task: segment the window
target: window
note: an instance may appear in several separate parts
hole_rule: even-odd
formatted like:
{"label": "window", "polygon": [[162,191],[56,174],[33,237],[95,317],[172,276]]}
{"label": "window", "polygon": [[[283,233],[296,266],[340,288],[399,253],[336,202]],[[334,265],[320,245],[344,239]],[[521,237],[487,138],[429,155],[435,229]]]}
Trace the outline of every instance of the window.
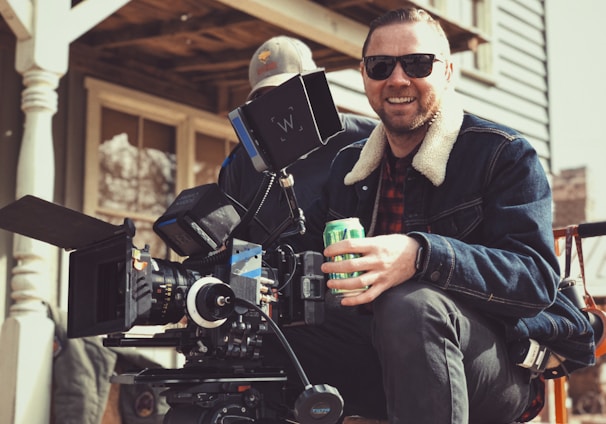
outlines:
{"label": "window", "polygon": [[96,193],[96,206],[94,213],[97,217],[115,224],[121,224],[126,217],[133,217],[137,228],[135,244],[142,248],[145,243],[150,244],[153,257],[168,258],[168,251],[159,238],[151,231],[154,219],[162,214],[174,199],[176,175],[176,127],[140,116],[115,110],[107,107],[101,107],[100,141],[97,153],[98,163]]}
{"label": "window", "polygon": [[[488,38],[492,36],[493,17],[491,0],[457,0],[448,2],[448,17],[463,26],[475,28]],[[494,52],[493,46],[491,42],[478,44],[475,49],[457,53],[457,60],[459,60],[459,66],[463,72],[470,76],[475,76],[479,78],[492,78],[494,71],[494,60],[493,56]]]}
{"label": "window", "polygon": [[159,237],[153,232],[152,225],[157,218],[162,215],[180,191],[191,186],[216,182],[222,161],[238,141],[228,119],[151,96],[95,80],[90,79],[85,83],[88,90],[88,115],[84,212],[119,226],[127,217],[133,220],[137,229],[134,242],[137,247],[150,246],[152,256],[158,258],[168,258],[172,255]]}
{"label": "window", "polygon": [[[493,0],[415,0],[413,4],[423,7],[450,22],[460,26],[459,32],[465,32],[465,29],[480,33],[481,37],[490,38],[493,32]],[[494,72],[494,50],[491,42],[484,42],[475,46],[459,40],[458,44],[451,38],[451,45],[458,52],[453,55],[453,59],[461,71],[472,78],[483,79],[491,83]],[[460,34],[450,34],[456,39]]]}

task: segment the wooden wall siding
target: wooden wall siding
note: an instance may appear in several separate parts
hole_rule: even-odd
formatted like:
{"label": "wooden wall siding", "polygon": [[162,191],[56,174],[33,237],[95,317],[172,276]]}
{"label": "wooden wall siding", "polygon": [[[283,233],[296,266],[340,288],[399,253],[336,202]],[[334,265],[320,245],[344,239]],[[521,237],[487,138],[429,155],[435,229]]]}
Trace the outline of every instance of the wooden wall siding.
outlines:
{"label": "wooden wall siding", "polygon": [[465,109],[481,116],[512,127],[523,133],[537,150],[549,172],[550,154],[549,102],[548,93],[547,66],[544,13],[544,4],[542,0],[508,0],[495,2],[493,32],[491,39],[495,53],[494,72],[492,76],[492,84],[475,78],[464,71],[458,81],[457,89],[463,98]]}

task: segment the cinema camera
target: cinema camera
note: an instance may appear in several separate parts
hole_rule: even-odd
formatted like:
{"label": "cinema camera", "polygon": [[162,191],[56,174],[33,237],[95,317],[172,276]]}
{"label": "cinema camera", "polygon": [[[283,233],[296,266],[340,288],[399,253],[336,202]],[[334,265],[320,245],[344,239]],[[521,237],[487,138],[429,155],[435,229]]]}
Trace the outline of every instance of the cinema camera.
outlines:
{"label": "cinema camera", "polygon": [[[279,327],[294,324],[317,324],[323,320],[325,282],[320,267],[324,257],[318,252],[295,253],[287,244],[268,251],[260,245],[232,238],[231,234],[236,227],[247,224],[216,184],[208,184],[183,191],[155,223],[154,230],[170,248],[186,259],[176,262],[151,257],[149,245],[139,249],[133,243],[135,228],[130,218],[117,226],[32,196],[25,196],[0,210],[0,227],[69,250],[68,337],[105,335],[104,345],[115,347],[173,347],[185,356],[185,365],[179,369],[147,369],[135,374],[122,374],[111,381],[125,384],[148,384],[163,388],[170,408],[164,419],[165,424],[299,421],[303,423],[334,424],[342,414],[343,402],[336,388],[323,384],[312,386]],[[322,145],[329,137],[342,129],[323,70],[295,77],[280,87],[230,113],[232,124],[259,172],[282,172],[281,177],[289,177],[284,170],[297,159]],[[263,363],[261,352],[263,337],[274,332],[291,360],[304,389],[290,408],[283,397],[289,377],[283,369]],[[289,203],[293,225],[304,231],[304,219],[298,208],[291,184],[283,184]],[[139,325],[166,325],[163,331],[147,337],[133,335],[128,331]]]}

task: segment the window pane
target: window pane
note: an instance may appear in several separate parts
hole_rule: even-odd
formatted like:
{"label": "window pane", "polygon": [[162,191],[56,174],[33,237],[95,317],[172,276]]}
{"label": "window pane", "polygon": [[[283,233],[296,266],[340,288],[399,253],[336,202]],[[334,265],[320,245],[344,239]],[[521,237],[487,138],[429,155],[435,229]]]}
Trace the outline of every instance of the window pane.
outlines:
{"label": "window pane", "polygon": [[196,133],[196,158],[194,171],[196,186],[216,182],[218,178],[221,164],[226,155],[225,140],[213,137],[206,134]]}
{"label": "window pane", "polygon": [[102,112],[101,135],[101,142],[99,146],[98,207],[110,209],[136,211],[136,203],[138,187],[138,151],[136,147],[139,136],[138,125],[138,117],[106,108]]}
{"label": "window pane", "polygon": [[175,153],[176,137],[176,131],[175,127],[148,120],[143,120],[143,134],[140,152],[138,197],[137,212],[150,213],[155,216],[160,216],[174,199],[176,172],[176,157]]}
{"label": "window pane", "polygon": [[123,133],[126,134],[128,140],[136,141],[139,135],[138,130],[138,117],[130,114],[103,107],[102,110],[101,141],[112,140],[115,136]]}
{"label": "window pane", "polygon": [[99,159],[97,217],[117,225],[121,225],[126,216],[134,220],[137,231],[133,243],[139,248],[150,245],[152,257],[167,258],[168,249],[152,229],[153,222],[164,213],[175,197],[176,159],[175,149],[176,143],[176,127],[107,108],[102,108],[101,132],[102,138],[98,149]]}
{"label": "window pane", "polygon": [[99,151],[99,196],[98,207],[147,214],[151,216],[158,216],[163,213],[174,198],[176,165],[175,146],[175,127],[166,125],[108,109],[104,109],[101,131],[103,136]]}
{"label": "window pane", "polygon": [[[478,28],[487,34],[491,33],[491,27],[489,11],[489,0],[458,0],[450,4],[450,17],[464,26]],[[491,64],[490,57],[491,53],[489,44],[483,44],[477,47],[476,51],[466,51],[457,54],[460,59],[461,67],[470,70],[474,70],[489,73],[491,70]]]}

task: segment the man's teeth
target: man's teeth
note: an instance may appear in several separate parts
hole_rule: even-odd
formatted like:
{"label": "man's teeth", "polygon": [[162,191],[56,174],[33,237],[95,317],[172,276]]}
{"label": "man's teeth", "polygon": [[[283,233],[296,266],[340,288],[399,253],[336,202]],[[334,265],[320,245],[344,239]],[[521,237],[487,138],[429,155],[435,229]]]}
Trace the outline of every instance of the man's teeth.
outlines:
{"label": "man's teeth", "polygon": [[386,100],[391,103],[409,103],[413,101],[415,99],[412,97],[390,97]]}

